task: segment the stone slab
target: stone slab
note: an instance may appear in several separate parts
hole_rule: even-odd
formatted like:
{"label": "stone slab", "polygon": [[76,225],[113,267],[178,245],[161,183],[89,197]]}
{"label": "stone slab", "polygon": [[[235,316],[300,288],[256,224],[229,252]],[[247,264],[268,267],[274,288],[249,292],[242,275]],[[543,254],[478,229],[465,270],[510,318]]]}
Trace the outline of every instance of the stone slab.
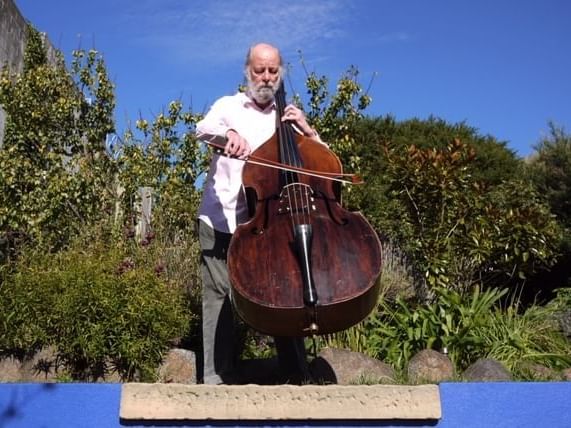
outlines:
{"label": "stone slab", "polygon": [[204,385],[127,383],[122,385],[120,409],[121,420],[309,420],[383,420],[392,419],[411,420],[440,419],[441,409],[439,389],[437,385],[404,386],[394,385],[305,385],[301,386],[287,385],[222,385],[218,386]]}

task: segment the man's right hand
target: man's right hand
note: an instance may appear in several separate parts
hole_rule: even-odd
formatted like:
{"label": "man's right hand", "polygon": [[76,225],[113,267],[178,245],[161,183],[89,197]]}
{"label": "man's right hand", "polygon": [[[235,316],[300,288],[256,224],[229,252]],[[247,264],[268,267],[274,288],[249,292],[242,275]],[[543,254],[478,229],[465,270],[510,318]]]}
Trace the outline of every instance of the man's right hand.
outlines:
{"label": "man's right hand", "polygon": [[224,153],[225,155],[239,158],[240,159],[245,159],[250,155],[251,151],[250,147],[247,141],[234,130],[232,129],[227,131],[226,136],[227,141],[225,146]]}

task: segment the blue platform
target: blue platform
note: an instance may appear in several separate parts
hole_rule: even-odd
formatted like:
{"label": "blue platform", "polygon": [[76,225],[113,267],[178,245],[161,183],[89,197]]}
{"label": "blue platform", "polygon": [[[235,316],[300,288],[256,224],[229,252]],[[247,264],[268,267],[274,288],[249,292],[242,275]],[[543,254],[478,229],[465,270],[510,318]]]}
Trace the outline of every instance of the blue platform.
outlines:
{"label": "blue platform", "polygon": [[0,384],[0,428],[48,428],[71,427],[75,428],[106,427],[190,426],[194,427],[209,426],[231,427],[235,426],[246,427],[278,426],[305,427],[433,427],[460,428],[481,427],[522,427],[545,427],[556,428],[571,427],[571,382],[491,382],[487,383],[443,383],[439,385],[441,402],[442,418],[438,420],[426,421],[394,420],[364,421],[259,421],[202,421],[183,422],[163,421],[153,422],[121,421],[119,417],[121,390],[121,384],[17,384]]}

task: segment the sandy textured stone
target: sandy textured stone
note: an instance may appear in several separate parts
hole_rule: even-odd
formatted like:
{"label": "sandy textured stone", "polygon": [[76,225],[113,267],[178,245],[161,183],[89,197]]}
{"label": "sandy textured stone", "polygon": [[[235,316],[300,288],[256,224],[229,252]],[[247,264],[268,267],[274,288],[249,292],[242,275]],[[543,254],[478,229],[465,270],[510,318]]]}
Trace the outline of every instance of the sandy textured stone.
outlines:
{"label": "sandy textured stone", "polygon": [[164,359],[158,370],[159,379],[161,383],[171,383],[192,384],[196,384],[197,377],[196,368],[196,358],[194,352],[183,349],[171,349],[167,354]]}
{"label": "sandy textured stone", "polygon": [[438,383],[447,380],[453,379],[454,375],[454,367],[448,356],[431,349],[423,349],[411,358],[408,364],[408,381],[414,384],[425,383]]}
{"label": "sandy textured stone", "polygon": [[463,378],[468,381],[512,381],[512,375],[502,363],[493,359],[481,358],[467,368],[463,374]]}
{"label": "sandy textured stone", "polygon": [[223,385],[217,386],[201,385],[127,383],[122,386],[120,417],[125,420],[291,420],[319,419],[323,420],[372,419],[437,419],[441,417],[441,411],[439,391],[437,385],[406,386],[376,385],[343,386],[337,385],[305,385],[301,386],[287,385],[266,386],[256,385]]}

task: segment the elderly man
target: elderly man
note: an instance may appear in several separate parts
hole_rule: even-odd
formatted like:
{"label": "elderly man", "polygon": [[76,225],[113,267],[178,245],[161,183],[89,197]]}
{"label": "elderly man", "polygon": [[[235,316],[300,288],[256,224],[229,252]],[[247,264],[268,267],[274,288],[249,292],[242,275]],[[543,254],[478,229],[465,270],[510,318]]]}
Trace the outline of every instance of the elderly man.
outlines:
{"label": "elderly man", "polygon": [[[238,359],[237,350],[236,324],[229,297],[231,291],[227,271],[226,256],[231,237],[238,224],[245,222],[248,218],[242,183],[243,160],[271,137],[276,129],[274,96],[282,80],[284,70],[282,58],[278,49],[268,44],[260,43],[250,48],[246,57],[245,72],[248,85],[246,92],[220,98],[214,103],[204,119],[197,124],[197,134],[200,139],[224,143],[224,155],[214,154],[204,186],[203,197],[199,210],[198,231],[202,254],[203,289],[202,294],[203,328],[204,384],[230,383]],[[275,342],[280,368],[286,382],[297,383],[308,381],[309,377],[303,338],[275,337]],[[293,105],[287,105],[281,119],[291,121],[300,133],[318,139],[316,132],[309,125],[302,111]]]}

